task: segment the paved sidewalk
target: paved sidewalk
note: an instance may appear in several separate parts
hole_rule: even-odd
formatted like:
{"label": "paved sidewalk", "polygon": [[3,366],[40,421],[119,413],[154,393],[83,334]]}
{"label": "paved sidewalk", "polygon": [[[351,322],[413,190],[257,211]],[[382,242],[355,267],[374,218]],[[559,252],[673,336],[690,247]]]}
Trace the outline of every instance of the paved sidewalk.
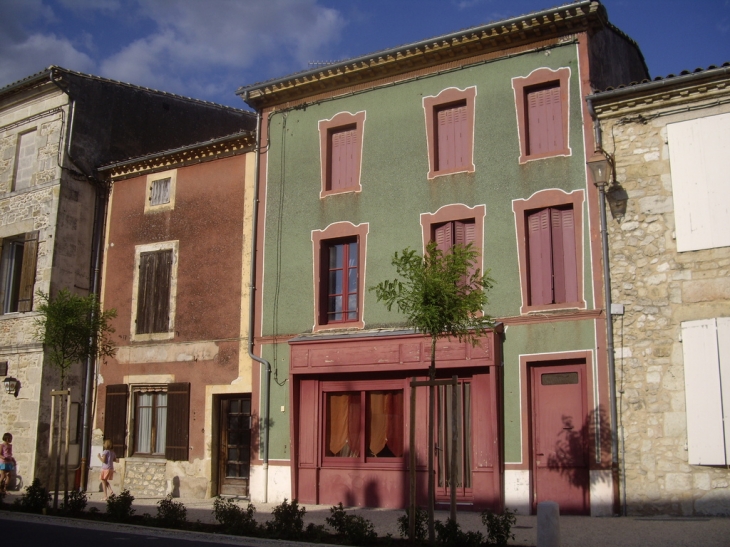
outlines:
{"label": "paved sidewalk", "polygon": [[[672,517],[608,517],[600,518],[564,516],[560,519],[562,547],[696,547],[730,547],[730,518]],[[348,510],[370,520],[379,536],[392,535],[399,538],[396,519],[405,513],[401,510],[355,508]],[[512,528],[516,538],[510,545],[537,546],[537,518],[533,516],[518,516],[516,526]],[[175,500],[186,505],[188,521],[215,522],[212,511],[213,500],[179,498]],[[326,525],[325,519],[330,515],[330,506],[303,505],[306,509],[305,522]],[[459,512],[458,521],[463,530],[485,531],[479,513]],[[137,514],[148,513],[155,516],[158,498],[136,499],[133,504]],[[268,521],[275,504],[255,504],[257,519],[261,522]],[[102,512],[107,508],[101,493],[94,493],[89,496],[89,507],[96,507]],[[436,519],[446,521],[449,512],[437,511]],[[11,503],[18,494],[14,493],[5,498],[6,503]],[[248,502],[240,500],[241,505],[245,506]]]}

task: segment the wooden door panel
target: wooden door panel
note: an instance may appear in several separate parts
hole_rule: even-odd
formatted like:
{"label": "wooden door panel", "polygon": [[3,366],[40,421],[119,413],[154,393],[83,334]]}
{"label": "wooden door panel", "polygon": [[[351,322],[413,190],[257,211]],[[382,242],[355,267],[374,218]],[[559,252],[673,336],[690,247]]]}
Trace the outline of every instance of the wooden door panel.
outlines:
{"label": "wooden door panel", "polygon": [[250,395],[222,398],[220,404],[219,455],[218,492],[222,495],[248,496],[250,469],[251,439],[251,400]]}

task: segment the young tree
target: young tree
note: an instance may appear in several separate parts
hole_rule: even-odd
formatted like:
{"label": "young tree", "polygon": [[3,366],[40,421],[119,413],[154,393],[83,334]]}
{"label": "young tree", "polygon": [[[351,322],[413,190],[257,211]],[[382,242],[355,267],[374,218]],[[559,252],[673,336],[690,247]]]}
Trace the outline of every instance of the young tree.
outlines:
{"label": "young tree", "polygon": [[[392,263],[396,268],[398,278],[384,281],[370,289],[375,291],[377,300],[384,302],[390,312],[394,306],[406,317],[406,324],[431,338],[429,380],[436,380],[436,343],[439,338],[452,337],[477,345],[480,336],[493,325],[491,318],[483,312],[488,302],[487,291],[494,285],[488,271],[484,273],[474,266],[479,253],[470,245],[455,244],[448,252],[441,251],[434,242],[430,242],[423,256],[408,248],[394,255]],[[433,514],[435,491],[433,468],[434,438],[434,385],[429,386],[428,442],[429,446],[428,470],[429,514],[429,540],[434,541],[434,518]]]}
{"label": "young tree", "polygon": [[61,377],[61,389],[64,389],[67,372],[74,363],[83,362],[90,356],[101,358],[113,356],[116,349],[111,337],[114,330],[109,321],[116,316],[116,309],[102,311],[99,303],[95,295],[82,296],[74,294],[63,288],[53,299],[41,291],[37,293],[40,302],[36,309],[41,315],[36,321],[38,337],[43,343],[50,363],[59,369]]}

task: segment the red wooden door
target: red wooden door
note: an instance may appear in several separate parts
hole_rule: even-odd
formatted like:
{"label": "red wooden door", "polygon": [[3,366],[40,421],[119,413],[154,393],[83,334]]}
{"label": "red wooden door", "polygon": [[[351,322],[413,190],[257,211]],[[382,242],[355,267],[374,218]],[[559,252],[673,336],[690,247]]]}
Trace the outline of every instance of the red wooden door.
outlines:
{"label": "red wooden door", "polygon": [[590,424],[585,397],[585,364],[571,364],[556,366],[535,366],[531,368],[532,404],[533,512],[540,501],[554,501],[560,504],[560,514],[590,514],[588,453]]}

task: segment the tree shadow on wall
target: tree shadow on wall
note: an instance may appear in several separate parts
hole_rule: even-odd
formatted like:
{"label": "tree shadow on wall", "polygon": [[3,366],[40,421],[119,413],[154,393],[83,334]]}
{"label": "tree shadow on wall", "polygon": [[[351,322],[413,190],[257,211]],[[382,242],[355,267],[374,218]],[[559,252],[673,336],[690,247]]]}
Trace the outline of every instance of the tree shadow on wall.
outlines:
{"label": "tree shadow on wall", "polygon": [[[581,424],[576,426],[574,417],[565,415],[561,416],[563,427],[549,453],[547,467],[558,472],[575,487],[587,489],[590,483],[589,458],[595,458],[596,446],[600,446],[601,454],[610,453],[611,447],[611,436],[610,421],[602,407],[589,413]],[[602,474],[595,474],[595,481],[601,481],[605,480]]]}

